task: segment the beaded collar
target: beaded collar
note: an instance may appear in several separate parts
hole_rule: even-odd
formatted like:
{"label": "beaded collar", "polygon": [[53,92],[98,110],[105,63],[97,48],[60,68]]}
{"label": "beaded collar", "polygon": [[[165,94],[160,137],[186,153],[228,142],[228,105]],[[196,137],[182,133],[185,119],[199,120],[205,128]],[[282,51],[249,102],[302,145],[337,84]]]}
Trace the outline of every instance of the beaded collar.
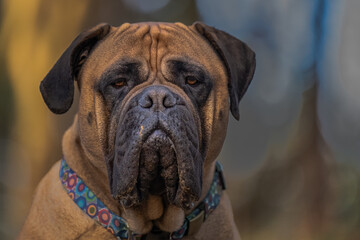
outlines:
{"label": "beaded collar", "polygon": [[[131,240],[146,239],[146,235],[142,235],[131,231],[125,219],[115,214],[104,205],[87,186],[83,181],[67,164],[64,159],[61,160],[60,175],[61,182],[66,191],[69,196],[83,212],[113,234],[118,240]],[[216,168],[213,180],[208,193],[204,199],[190,214],[186,216],[183,225],[176,231],[171,233],[167,233],[168,239],[173,240],[181,239],[185,236],[195,234],[202,224],[210,214],[219,204],[222,191],[225,189],[225,183],[222,172],[222,167],[220,163],[216,162]]]}

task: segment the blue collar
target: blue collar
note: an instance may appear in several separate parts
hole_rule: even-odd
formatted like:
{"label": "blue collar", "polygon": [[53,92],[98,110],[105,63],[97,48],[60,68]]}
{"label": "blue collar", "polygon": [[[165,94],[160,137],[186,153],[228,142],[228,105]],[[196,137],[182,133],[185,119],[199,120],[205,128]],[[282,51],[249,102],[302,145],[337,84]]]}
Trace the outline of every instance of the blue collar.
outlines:
{"label": "blue collar", "polygon": [[[116,236],[117,239],[124,240],[128,240],[145,239],[145,235],[138,234],[131,231],[125,219],[115,214],[104,205],[87,186],[83,181],[67,164],[64,159],[61,160],[60,175],[61,182],[70,197],[84,213],[97,222],[106,229]],[[213,180],[208,193],[204,199],[190,214],[186,216],[183,225],[176,231],[168,234],[170,240],[182,239],[185,235],[192,235],[197,232],[201,225],[211,213],[219,204],[222,191],[225,189],[225,183],[222,172],[222,167],[220,163],[216,162],[216,168]]]}

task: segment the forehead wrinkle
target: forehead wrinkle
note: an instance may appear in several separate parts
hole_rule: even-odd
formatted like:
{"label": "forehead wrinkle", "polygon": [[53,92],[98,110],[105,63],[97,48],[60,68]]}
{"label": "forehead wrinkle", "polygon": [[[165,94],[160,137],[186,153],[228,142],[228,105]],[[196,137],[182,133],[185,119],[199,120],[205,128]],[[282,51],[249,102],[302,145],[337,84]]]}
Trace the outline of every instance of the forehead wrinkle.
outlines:
{"label": "forehead wrinkle", "polygon": [[153,72],[157,72],[158,66],[157,59],[158,61],[158,49],[159,37],[161,30],[158,23],[154,22],[147,25],[150,29],[149,31],[150,39],[150,44],[148,52],[149,56],[149,61],[148,63],[150,68]]}
{"label": "forehead wrinkle", "polygon": [[175,24],[171,25],[165,24],[164,25],[160,25],[161,27],[162,33],[166,33],[173,36],[179,36],[184,37],[184,36],[188,39],[194,40],[194,41],[198,40],[198,35],[192,31],[191,30],[190,28],[182,24]]}
{"label": "forehead wrinkle", "polygon": [[[161,45],[167,49],[171,49],[172,53],[179,54],[183,53],[185,57],[186,56],[193,56],[195,59],[201,56],[197,53],[203,53],[207,54],[208,50],[212,50],[207,48],[207,44],[198,44],[204,41],[204,39],[190,28],[182,24],[173,24],[171,25],[161,25],[161,32],[160,37]],[[182,47],[174,48],[173,42]],[[186,51],[183,50],[186,49]]]}
{"label": "forehead wrinkle", "polygon": [[131,38],[135,36],[138,38],[143,38],[148,34],[150,30],[150,26],[148,25],[129,24],[125,24],[125,27],[121,26],[114,35],[115,40],[116,39],[120,38],[120,39],[124,38],[131,37]]}

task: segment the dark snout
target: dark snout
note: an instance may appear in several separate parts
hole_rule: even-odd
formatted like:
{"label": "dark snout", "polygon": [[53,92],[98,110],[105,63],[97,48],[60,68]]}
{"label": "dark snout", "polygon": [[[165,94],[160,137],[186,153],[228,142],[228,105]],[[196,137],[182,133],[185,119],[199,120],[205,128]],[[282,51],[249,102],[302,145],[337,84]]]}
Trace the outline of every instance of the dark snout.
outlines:
{"label": "dark snout", "polygon": [[202,169],[203,157],[200,153],[199,127],[191,107],[180,94],[165,86],[159,85],[147,87],[133,97],[125,107],[126,111],[120,111],[120,119],[116,128],[116,133],[113,158],[108,161],[112,195],[122,202],[125,207],[130,207],[138,205],[150,194],[161,195],[170,203],[186,209],[191,207],[192,203],[199,199],[201,192]]}
{"label": "dark snout", "polygon": [[184,104],[180,98],[178,97],[167,88],[162,86],[157,87],[155,86],[151,86],[153,87],[149,87],[143,91],[139,100],[139,106],[143,108],[145,110],[151,111],[155,113],[158,112],[164,112],[166,109],[175,107],[177,105],[184,105]]}

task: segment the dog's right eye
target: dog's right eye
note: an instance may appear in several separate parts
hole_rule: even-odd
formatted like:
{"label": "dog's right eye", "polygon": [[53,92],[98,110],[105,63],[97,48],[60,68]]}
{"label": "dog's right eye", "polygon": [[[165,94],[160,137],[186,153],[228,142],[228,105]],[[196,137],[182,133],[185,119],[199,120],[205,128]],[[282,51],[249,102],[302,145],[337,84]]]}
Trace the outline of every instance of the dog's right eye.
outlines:
{"label": "dog's right eye", "polygon": [[127,85],[127,79],[125,78],[120,78],[118,79],[113,83],[111,85],[113,88],[118,89],[123,87]]}

